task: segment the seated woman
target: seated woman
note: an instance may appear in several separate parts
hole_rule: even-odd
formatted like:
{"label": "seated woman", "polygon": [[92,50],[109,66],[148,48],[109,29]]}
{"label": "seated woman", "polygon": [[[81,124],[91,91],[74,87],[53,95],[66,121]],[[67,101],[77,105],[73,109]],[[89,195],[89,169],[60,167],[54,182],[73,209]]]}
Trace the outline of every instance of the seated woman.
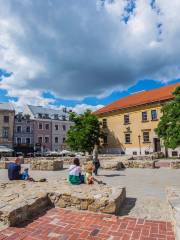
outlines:
{"label": "seated woman", "polygon": [[81,170],[80,163],[78,158],[75,158],[74,160],[74,164],[70,166],[69,171],[69,182],[72,184],[80,184],[84,182],[84,177],[85,176],[81,175]]}

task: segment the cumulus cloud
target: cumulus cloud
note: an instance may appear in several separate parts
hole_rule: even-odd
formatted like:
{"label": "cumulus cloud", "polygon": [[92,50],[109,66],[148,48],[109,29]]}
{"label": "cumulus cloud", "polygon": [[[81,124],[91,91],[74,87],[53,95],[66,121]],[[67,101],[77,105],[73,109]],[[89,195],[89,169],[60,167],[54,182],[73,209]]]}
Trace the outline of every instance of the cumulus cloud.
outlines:
{"label": "cumulus cloud", "polygon": [[97,96],[101,97],[109,94],[115,89],[122,89],[132,84],[139,79],[149,78],[166,81],[170,79],[180,77],[179,65],[180,59],[180,48],[179,44],[180,32],[180,0],[92,0],[88,1],[80,0],[76,1],[72,0],[37,0],[39,1],[31,0],[0,0],[0,67],[14,73],[8,78],[3,78],[0,83],[0,87],[7,90],[8,96],[20,98],[18,104],[22,104],[22,102],[34,103],[39,102],[45,104],[53,103],[53,99],[44,99],[42,96],[43,91],[49,91],[57,97],[78,99],[88,96]]}

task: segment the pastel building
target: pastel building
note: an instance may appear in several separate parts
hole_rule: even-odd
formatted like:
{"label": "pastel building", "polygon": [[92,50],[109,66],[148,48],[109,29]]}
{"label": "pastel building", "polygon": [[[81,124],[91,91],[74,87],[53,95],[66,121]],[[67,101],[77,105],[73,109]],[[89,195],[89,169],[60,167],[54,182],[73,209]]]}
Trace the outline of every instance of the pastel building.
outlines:
{"label": "pastel building", "polygon": [[11,148],[13,147],[13,137],[14,119],[15,111],[13,105],[10,103],[0,103],[0,144],[1,146],[5,146]]}
{"label": "pastel building", "polygon": [[41,107],[43,106],[37,106],[27,105],[23,113],[30,116],[30,119],[34,120],[34,143],[36,151],[46,152],[49,151],[59,151],[67,147],[65,144],[66,136],[68,130],[72,124],[73,123],[69,121],[69,113],[65,110],[67,109],[59,110],[52,109]]}
{"label": "pastel building", "polygon": [[25,154],[30,153],[32,153],[34,150],[34,120],[30,119],[30,116],[28,115],[24,115],[21,113],[17,113],[19,114],[15,115],[14,126],[14,150],[17,152],[21,152]]}
{"label": "pastel building", "polygon": [[[95,112],[102,124],[103,129],[105,134],[102,144],[102,151],[105,153],[121,153],[138,155],[141,154],[148,154],[154,152],[165,152],[165,147],[164,149],[163,142],[158,137],[154,131],[157,126],[160,119],[162,115],[161,110],[162,106],[167,102],[173,100],[173,92],[177,86],[180,86],[180,83],[176,83],[171,85],[151,90],[139,92],[123,98],[108,105],[102,108]],[[168,149],[169,156],[180,156],[180,148],[176,149]]]}

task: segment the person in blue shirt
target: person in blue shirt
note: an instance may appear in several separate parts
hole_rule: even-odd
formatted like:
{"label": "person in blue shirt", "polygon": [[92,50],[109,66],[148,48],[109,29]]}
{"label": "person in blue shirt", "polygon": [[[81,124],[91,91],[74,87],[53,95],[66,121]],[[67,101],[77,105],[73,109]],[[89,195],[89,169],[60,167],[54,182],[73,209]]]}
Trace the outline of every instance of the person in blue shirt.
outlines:
{"label": "person in blue shirt", "polygon": [[21,179],[24,180],[29,180],[30,178],[28,170],[28,168],[25,168],[21,176]]}
{"label": "person in blue shirt", "polygon": [[10,162],[8,165],[8,176],[9,180],[21,180],[21,175],[22,177],[21,173],[21,170],[20,159],[17,157],[14,162]]}

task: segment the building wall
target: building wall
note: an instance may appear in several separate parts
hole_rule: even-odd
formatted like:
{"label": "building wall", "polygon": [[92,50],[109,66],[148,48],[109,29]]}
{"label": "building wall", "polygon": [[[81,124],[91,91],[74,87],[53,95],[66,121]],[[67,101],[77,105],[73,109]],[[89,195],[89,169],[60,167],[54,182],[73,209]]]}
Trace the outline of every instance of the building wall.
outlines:
{"label": "building wall", "polygon": [[[15,112],[14,111],[6,110],[0,110],[0,145],[6,146],[12,148],[13,144],[13,132],[14,122],[14,118]],[[6,137],[3,136],[3,128],[7,128],[8,130],[8,136]],[[9,122],[4,122],[4,116],[8,116],[9,118]]]}
{"label": "building wall", "polygon": [[[22,139],[21,140],[21,144],[24,145],[33,145],[34,147],[34,121],[29,119],[30,120],[24,119],[19,120],[15,118],[14,125],[14,145],[15,147],[18,143],[18,138]],[[30,144],[27,144],[26,139],[29,138],[30,140]],[[18,132],[18,127],[21,127],[21,132]],[[30,132],[27,131],[27,127],[30,127]]]}
{"label": "building wall", "polygon": [[[35,146],[37,146],[39,142],[39,137],[42,137],[42,143],[39,150],[43,152],[50,151],[52,150],[52,136],[51,131],[52,133],[52,121],[50,120],[38,119],[34,119],[34,142]],[[46,137],[49,138],[49,143],[45,142],[45,139]],[[46,124],[49,124],[49,128],[47,131],[46,127]],[[42,124],[42,129],[39,129],[39,125]]]}
{"label": "building wall", "polygon": [[[72,122],[68,121],[52,120],[52,150],[55,151],[60,151],[67,148],[66,144],[65,143],[66,138],[67,134],[68,131],[73,124]],[[57,139],[58,139],[58,143],[54,140]],[[58,129],[55,127],[58,126]],[[66,127],[63,127],[64,126]]]}
{"label": "building wall", "polygon": [[[133,154],[134,151],[136,154],[140,154],[140,148],[142,154],[148,153],[155,151],[155,142],[158,138],[156,135],[154,130],[157,126],[162,113],[160,111],[162,105],[159,103],[155,104],[149,104],[144,106],[134,107],[116,112],[107,114],[104,114],[99,117],[99,120],[107,119],[107,128],[104,129],[104,131],[107,135],[107,144],[104,144],[103,151],[107,153],[119,153],[124,152],[127,154]],[[143,140],[143,132],[149,132],[149,142],[145,143]],[[151,110],[157,110],[157,120],[151,120]],[[129,133],[131,137],[131,143],[125,143],[125,133]],[[130,123],[128,124],[124,124],[124,115],[129,113]],[[147,111],[147,115],[148,117],[147,121],[143,122],[142,119],[142,112]],[[161,150],[163,150],[162,146],[162,142],[160,142]],[[170,155],[172,150],[169,150]],[[140,144],[139,141],[139,137],[140,135]]]}

